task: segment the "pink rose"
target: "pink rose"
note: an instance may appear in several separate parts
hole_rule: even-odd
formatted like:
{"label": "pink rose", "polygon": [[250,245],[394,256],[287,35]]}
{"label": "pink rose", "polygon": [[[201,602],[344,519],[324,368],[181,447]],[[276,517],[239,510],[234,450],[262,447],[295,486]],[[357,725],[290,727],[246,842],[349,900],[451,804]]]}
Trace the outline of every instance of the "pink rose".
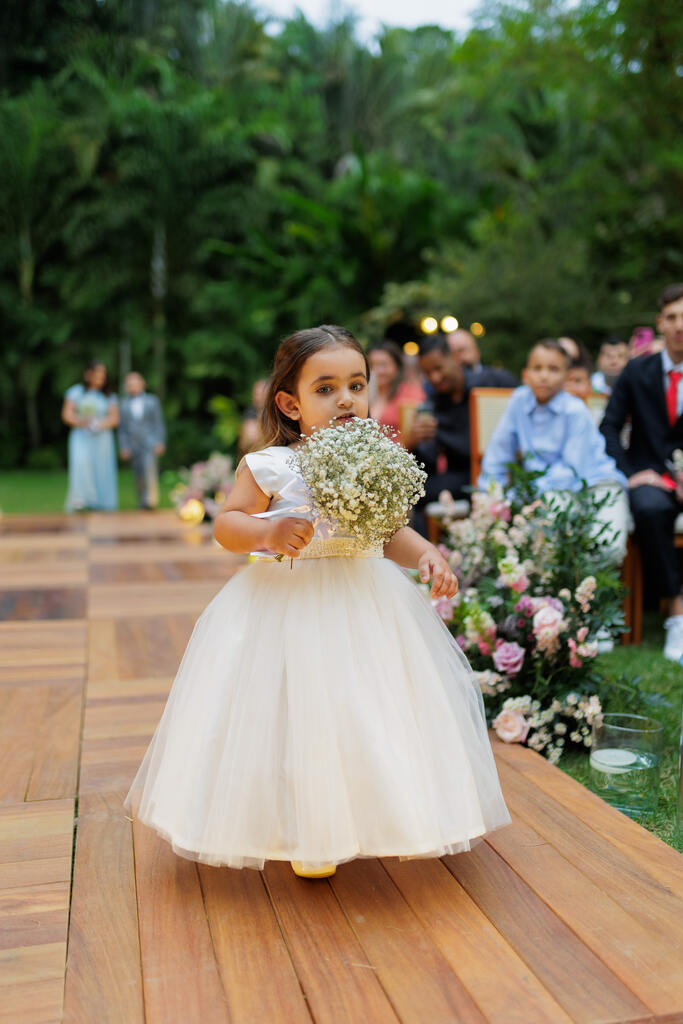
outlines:
{"label": "pink rose", "polygon": [[492,723],[494,729],[498,737],[506,743],[518,742],[523,743],[527,737],[530,727],[529,723],[519,711],[515,710],[505,710],[500,713]]}
{"label": "pink rose", "polygon": [[509,676],[514,676],[520,671],[525,657],[525,649],[515,642],[506,642],[497,647],[493,655],[493,660],[496,670]]}
{"label": "pink rose", "polygon": [[534,615],[533,620],[533,632],[539,634],[541,630],[548,629],[558,632],[560,631],[562,620],[562,612],[552,606],[546,605],[538,610]]}

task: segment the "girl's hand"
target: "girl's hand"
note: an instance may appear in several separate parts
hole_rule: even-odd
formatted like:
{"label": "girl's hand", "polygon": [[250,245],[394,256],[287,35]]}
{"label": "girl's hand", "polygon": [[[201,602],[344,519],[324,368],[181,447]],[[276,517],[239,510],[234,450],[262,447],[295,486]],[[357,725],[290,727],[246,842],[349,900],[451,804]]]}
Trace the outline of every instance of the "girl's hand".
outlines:
{"label": "girl's hand", "polygon": [[312,524],[306,519],[294,517],[287,517],[274,520],[266,537],[266,544],[269,549],[277,553],[292,558],[298,557],[301,549],[309,544],[313,536],[314,530]]}
{"label": "girl's hand", "polygon": [[420,574],[420,580],[425,583],[431,578],[432,582],[431,593],[431,598],[445,597],[449,598],[454,596],[458,589],[458,580],[446,561],[436,548],[432,546],[419,557],[417,568]]}

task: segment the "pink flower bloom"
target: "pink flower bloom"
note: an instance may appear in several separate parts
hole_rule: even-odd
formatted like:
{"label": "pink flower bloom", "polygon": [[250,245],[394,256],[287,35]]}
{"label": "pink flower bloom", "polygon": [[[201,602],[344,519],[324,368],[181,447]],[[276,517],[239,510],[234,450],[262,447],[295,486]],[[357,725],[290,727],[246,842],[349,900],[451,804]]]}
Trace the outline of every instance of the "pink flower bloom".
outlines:
{"label": "pink flower bloom", "polygon": [[569,660],[570,667],[574,668],[578,668],[582,667],[582,660],[578,657],[576,641],[571,637],[568,641],[568,646],[570,651]]}
{"label": "pink flower bloom", "polygon": [[524,661],[525,655],[525,649],[515,642],[508,642],[500,645],[493,654],[493,660],[495,667],[498,671],[510,676],[516,675],[520,670]]}
{"label": "pink flower bloom", "polygon": [[488,511],[492,518],[509,522],[511,517],[510,509],[505,501],[492,501],[489,506]]}
{"label": "pink flower bloom", "polygon": [[534,607],[533,600],[528,595],[524,595],[517,603],[514,608],[515,612],[528,616],[532,615],[534,611]]}
{"label": "pink flower bloom", "polygon": [[432,602],[433,606],[438,614],[444,622],[448,623],[453,620],[453,605],[451,601],[448,597],[439,597]]}
{"label": "pink flower bloom", "polygon": [[520,629],[525,627],[527,621],[523,618],[519,618],[517,621],[517,625]]}
{"label": "pink flower bloom", "polygon": [[588,627],[584,626],[577,631],[577,641],[581,644],[585,640],[588,634]]}
{"label": "pink flower bloom", "polygon": [[547,604],[545,607],[541,607],[534,615],[533,620],[533,632],[538,635],[543,630],[554,630],[559,633],[563,624],[562,611]]}
{"label": "pink flower bloom", "polygon": [[489,656],[491,652],[491,648],[489,643],[485,641],[480,640],[477,645],[480,652],[484,656]]}
{"label": "pink flower bloom", "polygon": [[509,743],[514,742],[518,742],[523,743],[528,735],[530,724],[519,711],[510,709],[501,712],[492,723],[494,729],[498,737],[505,742]]}
{"label": "pink flower bloom", "polygon": [[515,591],[519,593],[523,593],[528,587],[530,582],[526,575],[523,575],[518,578],[516,582],[510,584],[510,588]]}

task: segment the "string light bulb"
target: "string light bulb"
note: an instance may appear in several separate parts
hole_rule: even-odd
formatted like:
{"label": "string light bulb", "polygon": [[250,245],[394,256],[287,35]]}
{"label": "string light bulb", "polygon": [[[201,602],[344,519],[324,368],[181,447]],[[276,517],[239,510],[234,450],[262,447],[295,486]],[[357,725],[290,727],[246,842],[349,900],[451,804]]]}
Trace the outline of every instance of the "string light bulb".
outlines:
{"label": "string light bulb", "polygon": [[436,318],[432,316],[425,316],[420,323],[420,327],[423,333],[428,334],[434,333],[438,328],[438,322]]}
{"label": "string light bulb", "polygon": [[444,333],[450,333],[456,331],[459,325],[459,321],[452,314],[442,317],[440,326]]}

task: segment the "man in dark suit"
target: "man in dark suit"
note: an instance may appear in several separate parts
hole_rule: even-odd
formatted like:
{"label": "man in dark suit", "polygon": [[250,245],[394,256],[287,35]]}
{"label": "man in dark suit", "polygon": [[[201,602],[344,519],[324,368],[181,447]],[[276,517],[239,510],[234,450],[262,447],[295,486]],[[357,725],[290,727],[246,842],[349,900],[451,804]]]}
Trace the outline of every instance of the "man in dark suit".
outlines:
{"label": "man in dark suit", "polygon": [[[674,524],[677,514],[683,511],[683,487],[672,470],[672,454],[677,449],[683,449],[683,282],[667,286],[660,299],[657,327],[666,344],[661,353],[634,358],[627,365],[615,383],[601,426],[606,442],[606,448],[628,480],[630,502],[647,581],[651,592],[668,599],[669,616],[665,623],[667,638],[664,651],[666,657],[678,661],[683,655],[683,597],[681,593],[681,580],[673,537]],[[624,450],[620,440],[620,432],[629,416],[632,423],[629,450]]]}
{"label": "man in dark suit", "polygon": [[165,426],[159,398],[145,392],[145,379],[137,371],[126,375],[125,384],[126,395],[122,400],[120,410],[120,423],[118,435],[120,455],[122,459],[131,461],[140,507],[144,509],[155,508],[158,503],[158,480],[157,457],[165,451]]}

